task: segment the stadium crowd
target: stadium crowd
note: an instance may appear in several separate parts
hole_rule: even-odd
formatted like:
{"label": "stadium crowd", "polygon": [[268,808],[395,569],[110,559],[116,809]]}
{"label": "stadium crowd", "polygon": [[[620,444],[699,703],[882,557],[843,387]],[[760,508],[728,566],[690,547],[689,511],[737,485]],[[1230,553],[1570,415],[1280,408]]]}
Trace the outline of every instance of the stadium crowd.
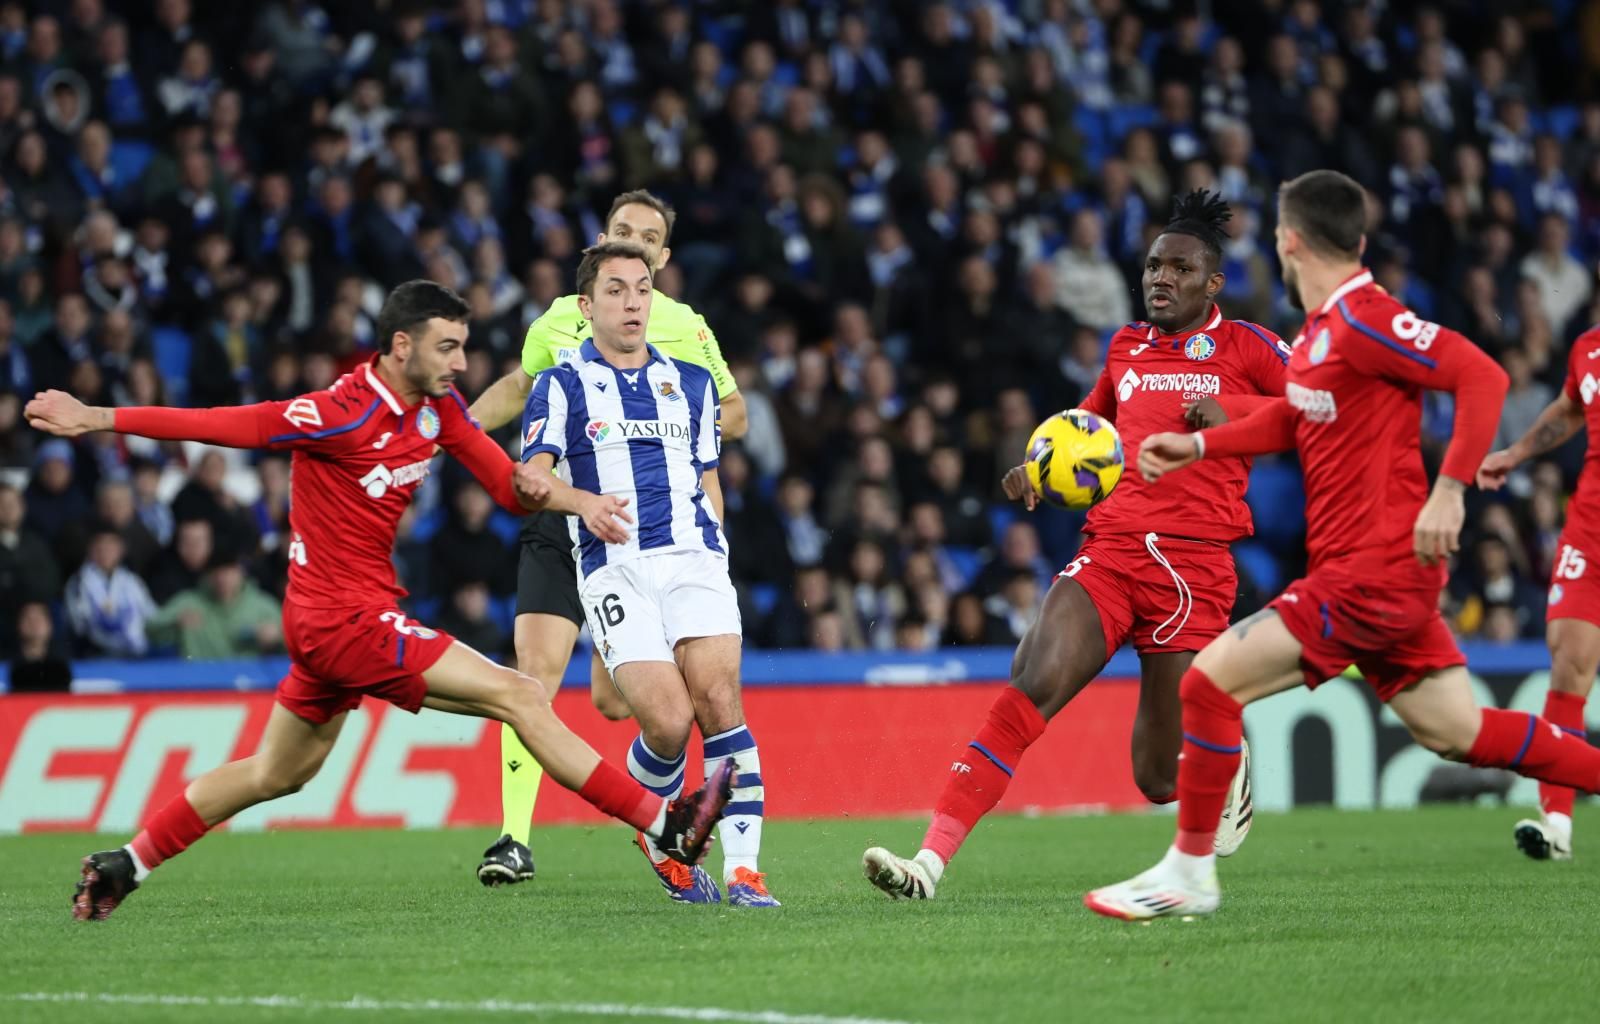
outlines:
{"label": "stadium crowd", "polygon": [[[1207,4],[1126,0],[772,0],[768,3],[499,0],[233,3],[2,0],[0,21],[0,649],[23,678],[59,679],[70,656],[231,656],[277,649],[289,494],[286,459],[105,437],[45,441],[19,420],[22,400],[52,386],[99,404],[235,404],[323,388],[371,353],[374,312],[388,287],[423,275],[458,288],[473,307],[469,399],[516,363],[524,327],[562,293],[617,191],[647,186],[677,206],[671,258],[657,285],[706,314],[747,400],[750,430],[720,464],[749,646],[898,649],[1015,642],[1076,544],[1079,516],[1008,509],[997,486],[1041,415],[1071,405],[1093,385],[1110,332],[1140,315],[1138,268],[1175,191],[1213,187],[1234,205],[1224,311],[1293,334],[1299,315],[1284,302],[1272,248],[1275,183],[1313,167],[1342,169],[1370,188],[1368,265],[1419,314],[1460,329],[1501,360],[1513,379],[1501,441],[1516,439],[1561,385],[1571,340],[1594,321],[1600,225],[1600,2],[1390,4],[1284,0]],[[403,527],[398,559],[417,613],[487,651],[508,650],[515,524],[454,466],[442,465]],[[1500,641],[1541,635],[1544,585],[1583,446],[1580,440],[1516,479],[1509,496],[1476,496],[1449,596],[1460,633]],[[1267,459],[1252,476],[1258,535],[1237,548],[1246,608],[1269,596],[1303,560],[1301,499],[1293,465]],[[1443,401],[1424,420],[1435,456],[1451,419]]]}

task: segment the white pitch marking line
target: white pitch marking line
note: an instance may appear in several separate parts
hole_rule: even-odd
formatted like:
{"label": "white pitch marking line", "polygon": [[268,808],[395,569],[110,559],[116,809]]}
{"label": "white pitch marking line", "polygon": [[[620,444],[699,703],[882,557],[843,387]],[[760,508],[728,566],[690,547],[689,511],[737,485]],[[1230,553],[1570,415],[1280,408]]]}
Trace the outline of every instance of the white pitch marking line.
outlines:
{"label": "white pitch marking line", "polygon": [[169,994],[127,994],[76,992],[37,992],[0,995],[0,1001],[25,1003],[88,1004],[214,1008],[252,1008],[309,1011],[339,1010],[352,1011],[413,1012],[591,1016],[605,1018],[655,1019],[733,1024],[914,1024],[908,1021],[855,1017],[841,1017],[818,1014],[794,1014],[777,1011],[743,1011],[719,1008],[659,1007],[627,1004],[585,1003],[521,1002],[501,1000],[465,1001],[435,1000],[379,1000],[355,995],[347,1000],[312,1000],[283,995],[237,997]]}

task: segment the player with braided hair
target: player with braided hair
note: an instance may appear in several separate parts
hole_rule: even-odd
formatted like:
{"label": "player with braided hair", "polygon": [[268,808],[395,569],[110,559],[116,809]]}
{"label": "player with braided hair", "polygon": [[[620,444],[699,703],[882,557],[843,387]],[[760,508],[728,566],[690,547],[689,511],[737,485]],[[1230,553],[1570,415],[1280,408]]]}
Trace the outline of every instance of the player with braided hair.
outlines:
{"label": "player with braided hair", "polygon": [[[997,805],[1026,748],[1042,735],[1048,722],[1100,673],[1115,650],[1131,640],[1141,660],[1141,691],[1131,739],[1134,780],[1149,801],[1160,804],[1173,801],[1182,739],[1179,683],[1198,650],[1227,628],[1238,587],[1229,544],[1253,530],[1245,500],[1249,459],[1206,461],[1189,474],[1152,489],[1136,474],[1125,474],[1116,492],[1089,513],[1079,554],[1057,577],[1034,624],[1016,649],[1010,685],[1001,692],[977,733],[954,762],[918,855],[905,859],[877,846],[864,852],[863,865],[869,881],[895,898],[931,898],[946,866],[979,819]],[[1115,423],[1127,451],[1136,451],[1148,434],[1211,425],[1244,415],[1283,392],[1288,346],[1264,327],[1225,319],[1214,300],[1226,281],[1220,269],[1230,209],[1219,194],[1199,190],[1175,199],[1172,218],[1149,248],[1141,282],[1149,321],[1130,324],[1113,334],[1103,372],[1081,407]],[[1241,764],[1216,841],[1217,852],[1231,855],[1243,839],[1251,820],[1247,763]],[[1020,466],[1008,471],[1002,486],[1030,512],[1040,502]]]}

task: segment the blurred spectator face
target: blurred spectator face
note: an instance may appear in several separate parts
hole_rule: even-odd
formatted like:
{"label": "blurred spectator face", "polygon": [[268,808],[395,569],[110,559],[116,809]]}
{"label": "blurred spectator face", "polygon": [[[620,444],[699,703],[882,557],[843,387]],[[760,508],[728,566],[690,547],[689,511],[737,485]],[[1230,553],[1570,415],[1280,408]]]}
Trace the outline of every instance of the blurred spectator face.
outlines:
{"label": "blurred spectator face", "polygon": [[53,17],[42,15],[34,19],[30,31],[27,49],[30,59],[40,63],[50,63],[60,54],[60,31],[58,22]]}
{"label": "blurred spectator face", "polygon": [[0,486],[0,532],[13,533],[18,532],[25,517],[26,508],[22,493],[13,486]]}
{"label": "blurred spectator face", "polygon": [[1040,557],[1040,544],[1036,530],[1031,523],[1020,521],[1012,523],[1007,529],[1002,540],[1002,557],[1007,564],[1019,568],[1031,568]]}
{"label": "blurred spectator face", "polygon": [[[937,585],[939,574],[932,554],[926,547],[917,547],[905,556],[900,574],[900,580],[906,590],[914,592],[929,584]],[[915,520],[918,506],[913,508],[913,532],[915,532]],[[942,528],[942,518],[940,524]]]}
{"label": "blurred spectator face", "polygon": [[1039,587],[1037,579],[1028,574],[1018,574],[1011,577],[1005,584],[1002,590],[1003,598],[1011,609],[1027,614],[1030,624],[1039,604]]}
{"label": "blurred spectator face", "polygon": [[1539,530],[1552,532],[1559,528],[1561,517],[1560,495],[1547,489],[1539,489],[1534,492],[1530,501],[1530,517],[1535,528]]}
{"label": "blurred spectator face", "polygon": [[124,554],[124,544],[120,536],[112,532],[99,532],[91,540],[88,552],[89,561],[103,572],[109,574],[119,566]]}
{"label": "blurred spectator face", "polygon": [[333,176],[324,180],[319,197],[323,210],[330,217],[340,217],[348,211],[352,202],[350,183],[341,177]]}
{"label": "blurred spectator face", "polygon": [[1563,156],[1560,141],[1551,135],[1540,135],[1535,142],[1535,165],[1541,175],[1552,175],[1562,170]]}
{"label": "blurred spectator face", "polygon": [[17,142],[16,161],[19,168],[29,178],[38,177],[43,174],[47,155],[46,146],[42,137],[37,132],[28,132]]}
{"label": "blurred spectator face", "polygon": [[950,596],[939,583],[925,583],[916,590],[916,606],[923,618],[942,629],[949,619]]}
{"label": "blurred spectator face", "polygon": [[934,165],[927,169],[924,176],[924,183],[930,208],[945,209],[955,205],[959,197],[959,183],[957,177],[949,168],[942,165]]}
{"label": "blurred spectator face", "polygon": [[897,649],[912,652],[925,652],[933,649],[934,643],[924,621],[914,620],[903,620],[895,625],[895,645]]}
{"label": "blurred spectator face", "polygon": [[1397,138],[1397,162],[1410,171],[1420,170],[1427,165],[1429,158],[1429,149],[1427,135],[1417,126],[1407,126],[1401,130]]}
{"label": "blurred spectator face", "polygon": [[102,483],[96,493],[96,514],[102,520],[120,529],[131,523],[135,513],[134,496],[131,484],[121,480]]}
{"label": "blurred spectator face", "polygon": [[452,597],[452,603],[458,615],[467,622],[481,622],[488,618],[489,594],[487,586],[480,582],[467,584],[457,589]]}
{"label": "blurred spectator face", "polygon": [[936,441],[936,422],[930,410],[926,406],[918,405],[913,407],[907,412],[902,425],[902,438],[905,445],[911,452],[924,454],[931,451]]}
{"label": "blurred spectator face", "polygon": [[865,308],[855,303],[847,303],[840,306],[835,315],[835,331],[836,339],[843,347],[853,350],[859,350],[872,344],[872,333],[870,320]]}
{"label": "blurred spectator face", "polygon": [[1481,540],[1477,550],[1480,573],[1485,580],[1490,581],[1499,579],[1509,574],[1510,564],[1509,552],[1503,541],[1497,537]]}
{"label": "blurred spectator face", "polygon": [[448,167],[461,162],[461,146],[460,139],[456,132],[450,129],[436,129],[429,138],[429,152],[430,160],[436,167]]}
{"label": "blurred spectator face", "polygon": [[66,338],[78,338],[87,333],[90,326],[90,315],[87,301],[81,294],[71,293],[61,297],[56,304],[56,325],[59,332]]}
{"label": "blurred spectator face", "polygon": [[170,31],[175,31],[188,24],[192,15],[190,0],[158,0],[156,8],[157,20]]}
{"label": "blurred spectator face", "polygon": [[220,603],[230,604],[238,597],[243,588],[244,576],[242,564],[230,561],[212,568],[206,575],[206,585],[213,598]]}
{"label": "blurred spectator face", "polygon": [[101,396],[104,384],[103,376],[97,363],[87,359],[77,363],[72,367],[69,377],[68,389],[71,394],[88,404],[97,404]]}
{"label": "blurred spectator face", "polygon": [[455,506],[461,521],[469,530],[477,531],[486,527],[494,506],[492,501],[482,487],[474,484],[462,486],[456,497]]}
{"label": "blurred spectator face", "polygon": [[837,219],[837,204],[833,194],[832,181],[812,179],[800,191],[801,211],[807,226],[813,230],[824,231],[831,228]]}
{"label": "blurred spectator face", "polygon": [[938,378],[928,384],[923,391],[923,400],[936,418],[945,418],[953,415],[958,407],[960,398],[959,389],[953,379],[945,378]]}
{"label": "blurred spectator face", "polygon": [[894,364],[884,355],[874,355],[867,363],[863,372],[863,383],[864,389],[869,398],[879,401],[890,399],[897,394],[898,389]]}
{"label": "blurred spectator face", "polygon": [[1511,381],[1512,390],[1520,390],[1527,387],[1532,378],[1532,367],[1527,357],[1520,349],[1511,348],[1501,354],[1500,360]]}
{"label": "blurred spectator face", "polygon": [[864,529],[886,533],[893,533],[898,527],[895,512],[886,489],[880,484],[865,483],[856,488],[854,509],[858,526]]}
{"label": "blurred spectator face", "polygon": [[139,225],[136,240],[139,247],[147,252],[160,252],[166,248],[170,239],[170,230],[165,222],[153,217],[146,217]]}
{"label": "blurred spectator face", "polygon": [[1315,132],[1324,137],[1330,137],[1337,131],[1339,112],[1338,105],[1334,92],[1322,86],[1311,90],[1307,98],[1306,112],[1308,121]]}
{"label": "blurred spectator face", "polygon": [[740,305],[747,310],[756,311],[764,309],[772,299],[774,289],[771,281],[761,274],[748,274],[740,278],[736,288],[736,297]]}
{"label": "blurred spectator face", "polygon": [[691,51],[690,62],[693,76],[697,81],[713,84],[719,79],[722,62],[721,53],[716,44],[705,40],[695,44]]}
{"label": "blurred spectator face", "polygon": [[[911,507],[908,514],[910,531],[914,544],[941,545],[945,538],[945,526],[941,511],[938,505],[931,502],[919,502]],[[908,579],[906,584],[913,582]]]}
{"label": "blurred spectator face", "polygon": [[227,462],[223,455],[215,450],[208,450],[202,455],[194,475],[195,482],[205,489],[214,493],[221,493],[227,471]]}
{"label": "blurred spectator face", "polygon": [[758,40],[750,43],[745,47],[741,59],[741,67],[744,77],[756,83],[762,83],[771,77],[777,65],[772,49],[766,42]]}
{"label": "blurred spectator face", "polygon": [[1027,392],[1020,388],[1008,388],[1000,393],[997,400],[999,421],[1002,429],[1008,431],[1027,430],[1031,431],[1036,424],[1036,418],[1032,404]]}
{"label": "blurred spectator face", "polygon": [[827,571],[818,565],[799,569],[795,577],[795,597],[801,608],[814,613],[826,608],[830,600],[830,580]]}
{"label": "blurred spectator face", "polygon": [[971,256],[963,262],[958,273],[958,282],[961,292],[971,300],[988,299],[994,295],[998,287],[995,272],[988,262],[980,256]]}
{"label": "blurred spectator face", "polygon": [[180,76],[191,82],[199,82],[209,77],[212,63],[210,49],[203,41],[191,40],[184,48],[180,59],[179,70]]}
{"label": "blurred spectator face", "polygon": [[1273,77],[1282,80],[1291,80],[1297,76],[1298,68],[1298,51],[1294,38],[1280,34],[1269,41],[1267,62]]}
{"label": "blurred spectator face", "polygon": [[829,611],[817,615],[812,619],[811,646],[814,650],[824,652],[838,652],[844,650],[844,631],[842,619],[837,612]]}
{"label": "blurred spectator face", "polygon": [[958,449],[946,446],[934,450],[929,461],[929,476],[937,487],[946,492],[954,492],[960,488],[962,475],[962,457]]}
{"label": "blurred spectator face", "polygon": [[533,262],[528,275],[528,289],[534,300],[542,306],[547,307],[563,294],[564,290],[560,269],[552,260],[541,259]]}
{"label": "blurred spectator face", "polygon": [[1160,112],[1163,120],[1170,124],[1185,124],[1192,119],[1193,105],[1193,98],[1189,87],[1181,82],[1172,81],[1167,83],[1162,87],[1160,95]]}
{"label": "blurred spectator face", "polygon": [[657,209],[640,203],[630,203],[619,208],[607,224],[606,231],[597,241],[613,241],[629,243],[644,248],[651,270],[659,270],[670,258],[670,249],[665,246],[669,229],[665,218]]}
{"label": "blurred spectator face", "polygon": [[210,560],[213,552],[213,531],[210,521],[202,519],[184,520],[177,525],[174,543],[175,552],[183,566],[191,572],[200,573]]}
{"label": "blurred spectator face", "polygon": [[829,378],[829,366],[826,355],[813,347],[800,351],[797,356],[795,376],[792,387],[801,394],[816,394],[826,390]]}
{"label": "blurred spectator face", "polygon": [[87,168],[96,171],[102,170],[106,165],[110,153],[111,139],[110,133],[104,123],[97,121],[90,121],[84,127],[79,137],[77,149],[78,156]]}
{"label": "blurred spectator face", "polygon": [[143,359],[133,361],[129,366],[127,381],[128,392],[133,404],[140,405],[154,405],[165,404],[161,399],[160,375],[151,361]]}
{"label": "blurred spectator face", "polygon": [[723,452],[718,468],[719,481],[725,492],[735,492],[742,491],[748,485],[751,473],[749,461],[740,448],[730,447]]}
{"label": "blurred spectator face", "polygon": [[470,317],[475,320],[486,320],[492,318],[494,311],[493,297],[489,286],[481,281],[477,281],[468,288],[464,296],[470,308]]}
{"label": "blurred spectator face", "polygon": [[1073,217],[1070,235],[1072,247],[1084,253],[1096,252],[1101,248],[1103,237],[1103,229],[1099,215],[1092,210],[1081,210]]}
{"label": "blurred spectator face", "polygon": [[865,403],[859,403],[850,410],[846,421],[847,433],[858,445],[870,439],[878,438],[883,429],[883,421],[874,407]]}
{"label": "blurred spectator face", "polygon": [[701,143],[691,149],[688,160],[688,168],[691,179],[697,183],[708,186],[715,180],[718,170],[718,160],[716,150],[708,144]]}
{"label": "blurred spectator face", "polygon": [[887,481],[893,474],[893,455],[892,448],[886,440],[880,437],[872,437],[863,442],[859,453],[859,465],[862,478],[873,481]]}
{"label": "blurred spectator face", "polygon": [[1515,610],[1508,605],[1493,605],[1488,608],[1480,631],[1483,638],[1491,643],[1511,643],[1519,638],[1520,629]]}
{"label": "blurred spectator face", "polygon": [[790,476],[784,478],[778,489],[776,497],[779,510],[787,516],[794,517],[805,515],[811,512],[814,494],[811,484],[802,477]]}
{"label": "blurred spectator face", "polygon": [[205,191],[209,189],[212,181],[212,166],[210,158],[204,150],[197,147],[188,150],[184,153],[181,162],[181,171],[184,187],[194,191]]}
{"label": "blurred spectator face", "polygon": [[1546,255],[1552,257],[1564,256],[1567,252],[1570,236],[1568,225],[1564,217],[1552,214],[1541,219],[1539,230],[1539,248]]}
{"label": "blurred spectator face", "polygon": [[981,600],[972,592],[965,592],[955,597],[950,613],[951,627],[957,640],[965,644],[976,644],[983,640],[986,626],[985,615]]}
{"label": "blurred spectator face", "polygon": [[100,31],[97,42],[97,55],[101,64],[108,69],[114,69],[126,63],[128,51],[127,31],[125,25],[118,20],[107,23]]}
{"label": "blurred spectator face", "polygon": [[21,606],[18,613],[17,632],[20,644],[25,650],[36,651],[48,648],[53,634],[53,625],[48,606],[42,602],[30,601]]}

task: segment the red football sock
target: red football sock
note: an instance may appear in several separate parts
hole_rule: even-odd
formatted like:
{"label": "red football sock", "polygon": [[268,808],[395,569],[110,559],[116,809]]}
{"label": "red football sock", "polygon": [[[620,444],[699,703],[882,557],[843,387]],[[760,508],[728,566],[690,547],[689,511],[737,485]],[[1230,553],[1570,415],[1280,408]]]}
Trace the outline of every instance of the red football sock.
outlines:
{"label": "red football sock", "polygon": [[642,831],[648,830],[653,826],[663,798],[650,793],[629,776],[606,761],[601,760],[577,794],[602,812],[619,819]]}
{"label": "red football sock", "polygon": [[184,850],[206,833],[210,827],[203,821],[187,799],[186,793],[181,792],[154,814],[130,844],[144,868],[151,870]]}
{"label": "red football sock", "polygon": [[1487,767],[1507,767],[1525,776],[1590,793],[1600,792],[1600,749],[1591,746],[1583,739],[1565,732],[1543,719],[1528,713],[1489,708],[1483,710],[1479,734],[1467,756],[1469,764]]}
{"label": "red football sock", "polygon": [[1183,743],[1178,775],[1178,834],[1174,845],[1185,854],[1200,856],[1213,854],[1215,837],[1231,783],[1237,771],[1241,755],[1243,705],[1218,688],[1203,671],[1191,666],[1181,680]]}
{"label": "red football sock", "polygon": [[[1552,689],[1547,694],[1543,718],[1551,724],[1561,728],[1563,732],[1581,739],[1586,739],[1585,722],[1586,696]],[[1545,814],[1557,813],[1571,816],[1575,801],[1575,791],[1570,787],[1541,782],[1539,788],[1541,808]]]}
{"label": "red football sock", "polygon": [[1033,703],[1021,691],[1008,685],[990,707],[986,721],[955,764],[936,805],[935,813],[921,845],[948,864],[980,818],[994,808],[1002,796],[1025,750],[1043,734],[1047,723]]}

